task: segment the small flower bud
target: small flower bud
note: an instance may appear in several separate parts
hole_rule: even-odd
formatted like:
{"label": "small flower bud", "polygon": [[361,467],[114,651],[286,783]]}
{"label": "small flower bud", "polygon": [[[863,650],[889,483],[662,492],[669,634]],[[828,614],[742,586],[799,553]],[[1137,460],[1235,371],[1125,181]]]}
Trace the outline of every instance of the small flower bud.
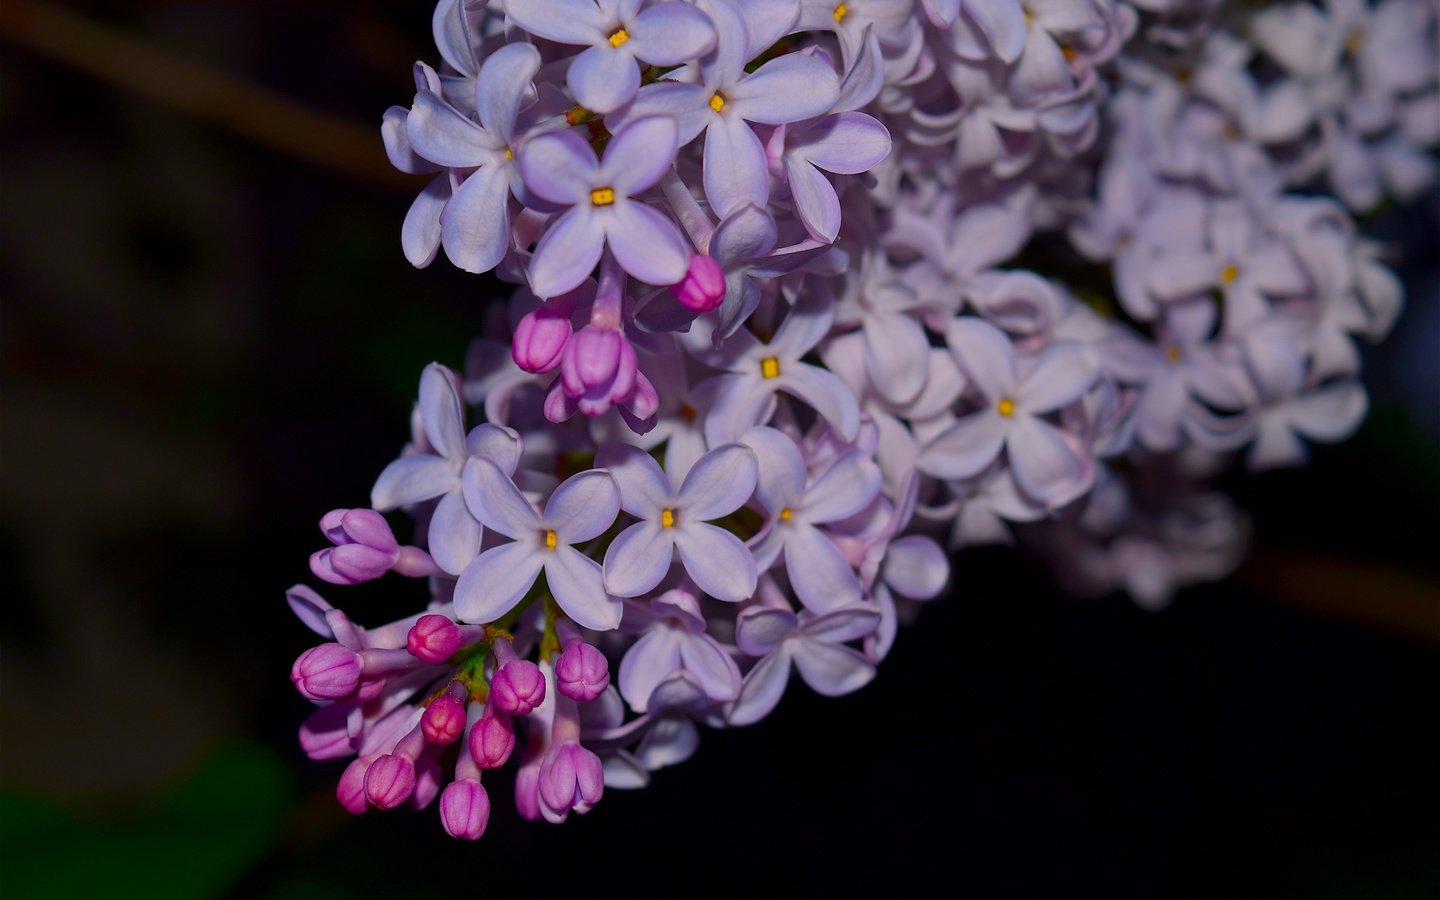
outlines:
{"label": "small flower bud", "polygon": [[448,693],[433,700],[422,715],[421,726],[426,740],[436,744],[449,744],[459,739],[463,733],[466,717],[463,703]]}
{"label": "small flower bud", "polygon": [[603,794],[603,767],[598,757],[576,741],[570,740],[552,747],[547,753],[540,768],[538,786],[540,796],[545,805],[555,812],[567,812],[573,808],[577,812],[583,814],[593,807]]}
{"label": "small flower bud", "polygon": [[445,789],[440,799],[440,813],[443,826],[449,835],[458,839],[475,840],[482,836],[488,823],[490,804],[487,793],[479,781],[468,779],[454,781]]}
{"label": "small flower bud", "polygon": [[509,758],[515,745],[514,732],[508,716],[491,714],[483,717],[471,728],[469,739],[469,749],[475,763],[483,769],[494,769],[503,766]]}
{"label": "small flower bud", "polygon": [[490,687],[490,697],[497,710],[513,716],[526,716],[544,701],[546,690],[545,680],[538,666],[527,660],[514,659],[500,667],[493,677]]}
{"label": "small flower bud", "polygon": [[590,702],[600,695],[610,683],[608,661],[595,647],[583,641],[576,641],[568,645],[558,658],[555,668],[557,689],[565,696],[580,702]]}
{"label": "small flower bud", "polygon": [[360,655],[337,643],[325,643],[307,650],[293,664],[290,676],[300,694],[312,700],[333,700],[348,696],[357,689],[362,671],[362,663]]}
{"label": "small flower bud", "polygon": [[416,782],[415,764],[407,757],[397,754],[388,754],[379,757],[370,766],[364,775],[364,790],[367,799],[381,810],[394,809],[408,799],[414,790]]}
{"label": "small flower bud", "polygon": [[535,374],[547,372],[559,365],[563,351],[571,338],[572,330],[568,315],[547,305],[525,315],[517,324],[512,342],[512,358],[522,370]]}
{"label": "small flower bud", "polygon": [[704,254],[695,254],[690,257],[688,270],[683,280],[669,288],[679,303],[687,309],[697,313],[709,312],[719,306],[726,292],[724,272],[714,258]]}
{"label": "small flower bud", "polygon": [[460,627],[450,619],[441,615],[431,614],[420,617],[412,627],[407,636],[407,651],[416,658],[428,664],[436,665],[446,662],[460,648],[463,636]]}
{"label": "small flower bud", "polygon": [[366,756],[352,760],[344,771],[337,785],[336,793],[337,799],[345,810],[354,815],[362,814],[368,810],[370,805],[365,792],[365,779],[367,771],[375,757]]}

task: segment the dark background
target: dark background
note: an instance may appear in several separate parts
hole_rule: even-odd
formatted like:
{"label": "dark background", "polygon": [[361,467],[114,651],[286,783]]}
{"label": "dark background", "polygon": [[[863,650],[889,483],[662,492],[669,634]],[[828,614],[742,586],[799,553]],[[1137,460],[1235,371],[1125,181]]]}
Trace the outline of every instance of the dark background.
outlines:
{"label": "dark background", "polygon": [[[433,810],[348,817],[332,799],[342,764],[306,761],[293,739],[308,706],[289,686],[288,665],[314,638],[287,613],[283,588],[304,579],[325,510],[364,503],[374,476],[401,445],[420,368],[433,359],[458,364],[496,285],[440,263],[418,272],[399,253],[399,222],[422,180],[389,172],[377,132],[384,108],[411,99],[410,62],[434,58],[425,3],[241,2],[50,5],[8,0],[0,8],[0,121],[5,122],[0,212],[0,366],[4,416],[0,434],[0,886],[7,897],[112,895],[328,898],[393,894],[547,896],[575,887],[601,895],[684,896],[718,893],[877,894],[918,887],[971,896],[1196,896],[1433,897],[1440,886],[1440,561],[1440,275],[1440,200],[1382,214],[1365,227],[1396,244],[1411,297],[1393,338],[1367,357],[1373,414],[1352,442],[1318,449],[1310,468],[1227,481],[1255,520],[1256,553],[1234,579],[1183,593],[1169,611],[1147,615],[1119,597],[1081,604],[1058,595],[1036,563],[1008,550],[966,552],[956,564],[955,590],[904,633],[875,683],[852,697],[825,701],[795,682],[776,716],[753,728],[706,735],[698,755],[638,793],[611,791],[593,813],[558,828],[517,819],[505,775],[488,781],[495,811],[479,845],[451,842]],[[365,624],[408,611],[418,599],[389,582],[326,592]]]}

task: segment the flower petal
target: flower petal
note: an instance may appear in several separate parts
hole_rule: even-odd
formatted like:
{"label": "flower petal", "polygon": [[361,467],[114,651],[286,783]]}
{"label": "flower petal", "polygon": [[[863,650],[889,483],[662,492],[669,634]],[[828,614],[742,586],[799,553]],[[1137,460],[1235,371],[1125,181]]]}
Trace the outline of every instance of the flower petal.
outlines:
{"label": "flower petal", "polygon": [[986,321],[972,316],[954,318],[946,328],[946,344],[953,356],[987,401],[993,404],[1002,398],[1015,396],[1018,382],[1012,344],[1004,333]]}
{"label": "flower petal", "polygon": [[638,200],[627,200],[615,203],[605,224],[605,232],[611,252],[626,272],[644,282],[659,286],[677,284],[686,276],[690,254],[685,240],[675,223],[655,209]]}
{"label": "flower petal", "polygon": [[596,113],[603,114],[616,110],[634,97],[641,81],[639,67],[629,50],[612,47],[606,42],[588,47],[571,61],[567,74],[567,85],[581,106]]}
{"label": "flower petal", "polygon": [[828,111],[839,95],[839,80],[832,66],[821,58],[798,53],[788,53],[771,60],[733,86],[730,96],[735,105],[737,117],[763,124],[778,125],[816,117]]}
{"label": "flower petal", "polygon": [[711,122],[705,137],[703,181],[706,197],[715,213],[723,218],[747,204],[766,207],[769,191],[768,168],[764,149],[758,137],[747,123],[738,117],[720,117]]}
{"label": "flower petal", "polygon": [[453,575],[459,575],[476,556],[479,550],[482,533],[481,525],[468,510],[460,489],[453,489],[444,495],[431,516],[428,531],[428,549],[432,557],[442,570]]}
{"label": "flower petal", "polygon": [[718,447],[701,457],[686,475],[677,496],[688,520],[709,521],[732,513],[746,502],[755,491],[758,475],[758,461],[753,449],[743,444],[731,443]]}
{"label": "flower petal", "polygon": [[526,186],[539,197],[557,204],[568,205],[588,202],[590,189],[594,187],[599,164],[589,144],[577,133],[570,129],[541,135],[526,142],[518,157],[521,176]]}
{"label": "flower petal", "polygon": [[439,454],[449,460],[456,461],[466,457],[463,422],[463,410],[453,375],[448,368],[433,362],[423,371],[419,389],[418,408],[423,421],[426,437]]}
{"label": "flower petal", "polygon": [[945,553],[935,541],[925,535],[908,535],[890,543],[881,566],[881,577],[889,587],[902,596],[917,600],[931,600],[940,593],[949,577],[949,564]]}
{"label": "flower petal", "polygon": [[561,545],[553,551],[542,554],[548,586],[556,602],[569,617],[582,627],[597,631],[615,630],[621,621],[623,610],[621,600],[605,593],[601,565],[570,547]]}
{"label": "flower petal", "polygon": [[454,467],[446,460],[426,454],[402,457],[392,462],[382,471],[371,491],[371,507],[382,512],[436,497],[451,489],[456,479]]}
{"label": "flower petal", "polygon": [[459,620],[471,623],[489,623],[512,609],[532,586],[542,567],[541,552],[531,543],[511,542],[489,549],[482,553],[461,573],[454,590],[455,614]]}
{"label": "flower petal", "polygon": [[531,290],[538,298],[545,299],[563,294],[582,284],[595,269],[605,244],[605,225],[588,205],[576,205],[550,223],[535,249],[528,272]]}
{"label": "flower petal", "polygon": [[924,473],[942,479],[965,478],[977,474],[995,459],[1004,443],[1008,428],[1007,421],[993,409],[979,411],[959,420],[932,440],[920,453],[916,466]]}
{"label": "flower petal", "polygon": [[649,7],[636,16],[629,43],[631,52],[638,58],[652,65],[665,67],[680,65],[705,55],[715,44],[715,31],[709,17],[695,6],[680,2],[663,2]]}
{"label": "flower petal", "polygon": [[1099,374],[1096,354],[1078,342],[1060,341],[1049,345],[1043,350],[1030,371],[1019,387],[1017,400],[1021,409],[1030,414],[1038,414],[1052,411],[1075,401],[1092,386]]}
{"label": "flower petal", "polygon": [[858,449],[849,450],[837,460],[806,489],[803,506],[805,520],[812,523],[826,523],[846,518],[860,511],[873,500],[880,487],[881,477],[879,469],[867,454]]}
{"label": "flower petal", "polygon": [[406,131],[413,151],[423,158],[439,165],[454,168],[468,168],[482,165],[502,153],[504,148],[498,140],[430,91],[421,91],[415,95],[414,102],[406,123]]}
{"label": "flower petal", "polygon": [[479,120],[485,129],[504,141],[511,140],[519,106],[541,64],[540,53],[534,45],[526,42],[514,42],[493,51],[481,66],[476,81],[476,107]]}
{"label": "flower petal", "polygon": [[482,457],[474,457],[466,463],[462,479],[464,496],[471,513],[486,527],[517,540],[532,541],[541,528],[541,519],[530,502],[523,495],[508,475],[491,461]]}
{"label": "flower petal", "polygon": [[669,480],[653,457],[640,448],[628,445],[610,445],[601,449],[596,459],[596,466],[609,472],[619,492],[621,509],[641,519],[658,519],[663,508],[670,503],[672,491]]}
{"label": "flower petal", "polygon": [[445,205],[440,217],[442,243],[451,262],[463,270],[474,273],[487,272],[496,267],[504,257],[510,242],[509,196],[510,180],[506,167],[492,163],[477,170],[468,177]]}
{"label": "flower petal", "polygon": [[803,681],[819,694],[832,697],[848,694],[868,684],[875,677],[876,669],[861,653],[848,647],[815,641],[797,641],[792,655]]}
{"label": "flower petal", "polygon": [[675,542],[685,569],[701,590],[718,600],[729,602],[739,602],[752,596],[756,588],[757,572],[754,557],[742,541],[730,532],[708,523],[698,522],[676,529]]}
{"label": "flower petal", "polygon": [[546,526],[556,531],[561,543],[574,544],[600,536],[615,520],[619,511],[620,496],[614,481],[607,472],[600,470],[588,470],[572,476],[555,489],[546,504],[543,517]]}
{"label": "flower petal", "polygon": [[790,655],[784,647],[776,652],[762,658],[744,678],[739,696],[725,717],[731,725],[741,726],[755,723],[770,713],[782,697],[789,678],[790,668]]}
{"label": "flower petal", "polygon": [[607,550],[603,565],[603,580],[606,591],[618,597],[637,597],[653,589],[663,580],[672,563],[677,535],[673,529],[665,529],[653,522],[645,521],[634,524],[617,535]]}
{"label": "flower petal", "polygon": [[706,635],[688,635],[680,642],[679,651],[684,667],[695,675],[708,697],[715,701],[727,701],[735,699],[740,689],[741,677],[737,666],[713,639]]}
{"label": "flower petal", "polygon": [[1095,478],[1094,464],[1068,442],[1060,431],[1047,422],[1020,414],[1013,423],[1005,444],[1016,484],[1027,495],[1051,509],[1065,505],[1087,491]]}
{"label": "flower petal", "polygon": [[636,712],[645,712],[651,694],[659,683],[674,671],[681,668],[680,647],[682,636],[677,630],[663,626],[650,629],[634,643],[622,658],[617,679],[620,692]]}
{"label": "flower petal", "polygon": [[825,613],[842,607],[859,604],[862,598],[861,587],[853,569],[840,551],[820,530],[811,525],[790,523],[779,527],[792,529],[785,539],[785,555],[787,571],[794,591],[806,608],[816,613]]}

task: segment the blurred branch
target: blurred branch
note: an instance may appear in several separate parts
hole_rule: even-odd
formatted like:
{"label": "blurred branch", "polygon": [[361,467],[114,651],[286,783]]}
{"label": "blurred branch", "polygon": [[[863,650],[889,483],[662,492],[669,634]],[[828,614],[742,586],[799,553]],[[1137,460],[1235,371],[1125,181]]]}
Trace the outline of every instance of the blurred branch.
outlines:
{"label": "blurred branch", "polygon": [[1440,586],[1423,578],[1392,569],[1313,556],[1273,553],[1256,553],[1237,574],[1238,579],[1287,605],[1313,613],[1347,620],[1414,639],[1440,644]]}
{"label": "blurred branch", "polygon": [[237,135],[291,157],[377,185],[415,188],[414,180],[388,166],[377,124],[367,127],[349,119],[309,107],[50,3],[27,0],[8,0],[0,6],[0,35],[40,56],[68,66],[196,118],[213,123]]}

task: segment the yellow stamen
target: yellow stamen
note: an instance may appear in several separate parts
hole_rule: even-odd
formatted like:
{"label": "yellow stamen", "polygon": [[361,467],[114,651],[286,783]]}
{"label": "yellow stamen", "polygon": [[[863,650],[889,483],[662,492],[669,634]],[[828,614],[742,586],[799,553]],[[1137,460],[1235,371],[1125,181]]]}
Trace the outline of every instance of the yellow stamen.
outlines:
{"label": "yellow stamen", "polygon": [[841,3],[836,6],[833,12],[834,21],[838,23],[842,22],[848,13],[848,9],[845,3]]}
{"label": "yellow stamen", "polygon": [[1363,29],[1355,28],[1350,31],[1346,37],[1344,46],[1347,53],[1353,56],[1361,50],[1365,40],[1365,34]]}
{"label": "yellow stamen", "polygon": [[698,411],[691,405],[687,403],[682,403],[679,408],[678,412],[681,417],[688,421],[692,421],[698,416]]}
{"label": "yellow stamen", "polygon": [[612,47],[618,48],[629,40],[630,36],[625,28],[621,27],[609,35],[608,40]]}
{"label": "yellow stamen", "polygon": [[1068,62],[1073,63],[1077,57],[1077,52],[1072,48],[1068,46],[1061,46],[1062,57]]}
{"label": "yellow stamen", "polygon": [[723,94],[718,91],[711,96],[708,102],[709,107],[714,111],[719,112],[725,107],[726,100]]}
{"label": "yellow stamen", "polygon": [[661,524],[663,528],[669,528],[673,526],[675,522],[675,514],[673,510],[669,508],[664,508],[661,514]]}
{"label": "yellow stamen", "polygon": [[606,206],[614,203],[615,199],[615,193],[613,189],[609,187],[594,188],[590,193],[592,204],[596,206]]}
{"label": "yellow stamen", "polygon": [[763,358],[760,365],[762,377],[768,380],[776,378],[781,374],[780,364],[777,358],[772,356]]}
{"label": "yellow stamen", "polygon": [[779,521],[786,522],[792,518],[793,514],[793,509],[786,507],[779,512],[778,517]]}
{"label": "yellow stamen", "polygon": [[1014,415],[1016,407],[1015,401],[1011,398],[1007,397],[1002,397],[998,402],[996,407],[998,412],[1002,417],[1008,418]]}
{"label": "yellow stamen", "polygon": [[513,151],[510,147],[506,147],[504,154],[507,160],[514,160],[514,155]]}
{"label": "yellow stamen", "polygon": [[1239,275],[1239,269],[1233,264],[1229,264],[1224,267],[1221,272],[1220,277],[1222,284],[1228,286],[1234,283],[1237,279]]}
{"label": "yellow stamen", "polygon": [[1173,344],[1166,347],[1164,353],[1165,357],[1170,364],[1178,364],[1182,359],[1182,351],[1178,346]]}
{"label": "yellow stamen", "polygon": [[544,545],[546,549],[553,550],[557,548],[558,544],[557,533],[553,530],[546,530],[543,534]]}

